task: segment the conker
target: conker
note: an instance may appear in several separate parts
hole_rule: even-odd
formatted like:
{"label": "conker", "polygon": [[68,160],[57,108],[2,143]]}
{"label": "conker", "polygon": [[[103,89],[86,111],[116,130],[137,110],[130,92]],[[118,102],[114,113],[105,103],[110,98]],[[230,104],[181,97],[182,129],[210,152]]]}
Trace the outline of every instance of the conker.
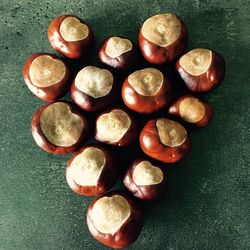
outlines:
{"label": "conker", "polygon": [[179,98],[169,107],[168,112],[171,115],[177,116],[184,120],[186,122],[194,125],[198,127],[203,127],[207,125],[211,120],[213,116],[213,111],[212,107],[210,103],[204,100],[198,98],[192,95],[186,95]]}
{"label": "conker", "polygon": [[76,150],[85,142],[88,137],[88,125],[86,120],[82,114],[78,112],[70,102],[64,101],[59,101],[44,105],[37,110],[33,116],[32,121],[32,134],[35,141],[40,148],[47,152],[57,154],[64,154],[72,152]]}
{"label": "conker", "polygon": [[123,100],[127,107],[139,113],[147,113],[147,114],[155,112],[161,109],[165,106],[170,102],[172,97],[170,84],[162,72],[157,69],[153,68],[147,68],[140,70],[136,71],[129,75],[123,84],[122,89],[122,96]]}
{"label": "conker", "polygon": [[60,53],[69,58],[74,59],[78,59],[84,55],[90,48],[93,41],[93,31],[84,21],[77,17],[72,15],[63,15],[55,18],[50,24],[48,30],[48,38],[53,48]]}
{"label": "conker", "polygon": [[108,70],[99,68],[94,66],[87,66],[82,69],[77,75],[71,86],[71,97],[74,102],[81,108],[87,111],[97,111],[105,108],[111,104],[115,100],[116,89],[114,77],[112,73]]}
{"label": "conker", "polygon": [[183,55],[176,63],[176,68],[186,85],[191,91],[196,92],[206,92],[210,91],[216,87],[224,80],[225,74],[225,63],[224,59],[221,55],[214,51],[208,49],[198,48],[199,49],[194,49]]}
{"label": "conker", "polygon": [[66,179],[69,186],[73,191],[81,195],[91,196],[95,195],[99,195],[109,190],[116,182],[118,178],[119,170],[116,161],[115,157],[105,146],[95,145],[87,145],[89,146],[82,147],[79,151],[75,152],[68,162],[66,170]]}
{"label": "conker", "polygon": [[68,88],[69,82],[69,71],[68,67],[63,60],[55,55],[47,53],[37,53],[31,55],[24,65],[23,72],[23,76],[26,84],[31,92],[37,97],[45,101],[54,101],[59,98],[63,96],[66,92]]}
{"label": "conker", "polygon": [[172,13],[162,13],[153,16],[145,20],[140,30],[138,39],[139,41],[139,46],[144,57],[147,61],[153,64],[162,64],[174,61],[183,53],[187,46],[188,42],[188,34],[187,27],[179,17]]}
{"label": "conker", "polygon": [[120,191],[113,191],[102,195],[94,200],[90,205],[87,212],[87,224],[91,234],[94,238],[102,243],[107,246],[114,248],[122,248],[126,247],[135,241],[138,237],[142,229],[143,223],[143,218],[141,212],[131,197],[124,193]]}
{"label": "conker", "polygon": [[175,121],[164,118],[160,118],[156,120],[152,120],[148,121],[142,130],[140,136],[140,145],[143,152],[152,158],[161,161],[165,163],[173,163],[178,161],[184,157],[188,152],[190,148],[191,144],[189,137],[185,128],[179,123]]}
{"label": "conker", "polygon": [[150,201],[157,199],[162,196],[162,195],[166,190],[167,183],[165,170],[158,164],[153,164],[151,160],[143,159],[137,159],[133,161],[131,165],[128,169],[125,175],[123,182],[125,186],[129,191],[133,193],[133,195],[140,199]]}
{"label": "conker", "polygon": [[135,45],[128,39],[115,36],[111,36],[103,42],[99,50],[98,56],[100,61],[103,63],[116,69],[125,70],[129,69],[137,63],[138,59],[137,53],[135,47]]}
{"label": "conker", "polygon": [[130,144],[136,140],[137,136],[137,125],[135,121],[131,115],[126,111],[119,108],[115,108],[108,111],[103,112],[96,120],[96,132],[95,139],[101,142],[118,146],[126,146]]}

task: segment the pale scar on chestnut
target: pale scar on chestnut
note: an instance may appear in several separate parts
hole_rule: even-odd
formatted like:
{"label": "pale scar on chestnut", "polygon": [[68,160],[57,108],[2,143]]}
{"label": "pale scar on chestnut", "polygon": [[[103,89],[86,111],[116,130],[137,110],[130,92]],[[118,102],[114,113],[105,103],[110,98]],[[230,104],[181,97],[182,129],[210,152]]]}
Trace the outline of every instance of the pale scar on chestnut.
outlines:
{"label": "pale scar on chestnut", "polygon": [[191,97],[187,97],[180,102],[179,106],[179,110],[181,118],[188,122],[193,123],[195,123],[201,120],[204,116],[206,111],[205,108],[204,104],[201,102],[196,98]]}
{"label": "pale scar on chestnut", "polygon": [[207,49],[193,49],[181,57],[179,61],[180,65],[185,71],[191,75],[196,76],[200,75],[206,72],[209,68],[211,64],[212,60],[212,51]]}
{"label": "pale scar on chestnut", "polygon": [[91,216],[92,221],[96,229],[100,232],[106,234],[115,234],[129,217],[131,213],[131,208],[127,200],[123,197],[119,195],[114,195],[110,197],[103,197],[96,201],[92,209]]}
{"label": "pale scar on chestnut", "polygon": [[46,107],[42,112],[40,118],[40,125],[43,133],[48,140],[53,144],[57,146],[67,147],[75,144],[79,139],[82,133],[84,125],[80,117],[76,114],[72,113],[68,105],[61,102],[57,102]]}
{"label": "pale scar on chestnut", "polygon": [[163,173],[161,169],[157,167],[152,165],[149,161],[141,161],[135,168],[132,175],[133,179],[136,184],[136,185],[141,186],[155,185],[161,183],[163,180]]}
{"label": "pale scar on chestnut", "polygon": [[34,59],[31,64],[29,71],[30,81],[31,79],[32,84],[38,87],[47,87],[55,84],[61,81],[64,77],[66,72],[66,68],[63,62],[57,59],[55,59],[48,55],[41,55]]}
{"label": "pale scar on chestnut", "polygon": [[115,109],[108,113],[103,114],[98,118],[97,123],[97,131],[98,137],[105,141],[114,142],[118,142],[124,135],[128,130],[131,124],[131,120],[127,114],[123,111],[119,109]]}
{"label": "pale scar on chestnut", "polygon": [[158,70],[154,68],[147,68],[140,70],[136,71],[129,75],[128,80],[129,83],[134,89],[138,94],[145,96],[153,96],[157,94],[161,88],[163,83],[163,74]]}
{"label": "pale scar on chestnut", "polygon": [[163,144],[170,147],[177,147],[183,144],[185,141],[187,137],[187,133],[185,129],[180,123],[164,118],[157,119],[156,124],[156,125],[158,132],[159,138],[162,144]]}
{"label": "pale scar on chestnut", "polygon": [[75,80],[75,84],[78,89],[84,93],[94,98],[99,98],[105,96],[109,94],[113,86],[114,80],[113,76],[111,72],[105,69],[101,69],[97,67],[93,66],[87,66],[82,69],[77,75]]}
{"label": "pale scar on chestnut", "polygon": [[100,176],[105,165],[106,161],[105,155],[103,151],[97,148],[93,147],[88,147],[82,152],[74,158],[72,162],[68,171],[68,172],[72,177],[75,183],[82,186],[96,186],[98,182]]}
{"label": "pale scar on chestnut", "polygon": [[60,26],[60,33],[64,40],[70,42],[79,41],[84,39],[88,36],[89,32],[89,30],[88,26],[80,22],[80,20],[74,17],[66,17],[62,22]]}
{"label": "pale scar on chestnut", "polygon": [[162,13],[164,14],[159,14],[151,17],[146,20],[143,24],[142,29],[142,35],[149,41],[157,45],[162,47],[166,47],[174,43],[179,37],[181,33],[181,23],[177,16],[171,13]]}
{"label": "pale scar on chestnut", "polygon": [[118,57],[123,54],[133,49],[133,45],[130,40],[121,38],[119,37],[111,37],[108,41],[106,45],[106,47],[105,51],[108,56],[112,58],[114,58]]}

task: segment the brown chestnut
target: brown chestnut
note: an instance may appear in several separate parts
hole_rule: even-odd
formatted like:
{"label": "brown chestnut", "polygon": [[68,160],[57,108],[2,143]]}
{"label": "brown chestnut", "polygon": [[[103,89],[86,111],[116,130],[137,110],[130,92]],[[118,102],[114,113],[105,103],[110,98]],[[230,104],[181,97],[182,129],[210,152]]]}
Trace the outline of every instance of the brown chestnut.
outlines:
{"label": "brown chestnut", "polygon": [[31,92],[37,97],[45,101],[53,101],[63,96],[66,92],[68,88],[69,80],[69,71],[68,67],[63,60],[55,55],[47,53],[37,53],[31,55],[24,65],[23,72],[23,76],[26,84]]}
{"label": "brown chestnut", "polygon": [[166,180],[166,173],[164,169],[157,164],[153,165],[151,161],[144,159],[135,159],[131,165],[128,169],[123,180],[123,182],[126,188],[133,193],[134,196],[143,200],[151,201],[157,199],[162,196],[162,195],[166,190],[167,181]]}
{"label": "brown chestnut", "polygon": [[60,53],[69,58],[74,59],[78,59],[84,55],[89,49],[93,41],[93,31],[84,21],[77,17],[72,15],[63,15],[55,18],[50,24],[48,30],[48,38],[53,48]]}
{"label": "brown chestnut", "polygon": [[66,179],[69,186],[73,191],[81,195],[90,196],[95,195],[99,195],[105,192],[111,188],[116,182],[118,178],[118,168],[116,164],[115,156],[103,146],[95,145],[89,145],[82,148],[73,155],[68,162],[66,170]]}
{"label": "brown chestnut", "polygon": [[152,113],[157,111],[161,109],[165,106],[170,102],[172,97],[170,84],[162,72],[154,68],[147,68],[140,70],[136,71],[129,75],[123,84],[122,89],[122,96],[123,100],[127,107],[139,113]]}
{"label": "brown chestnut", "polygon": [[118,69],[125,70],[129,69],[136,64],[137,60],[138,59],[136,50],[134,44],[128,39],[123,38],[115,36],[112,36],[105,40],[102,44],[99,50],[98,56],[100,61],[105,64],[114,68]]}
{"label": "brown chestnut", "polygon": [[144,57],[148,62],[155,64],[162,64],[167,63],[173,61],[179,57],[183,53],[187,46],[188,42],[188,34],[187,27],[179,17],[172,13],[162,13],[153,16],[145,20],[140,30],[138,39],[139,41],[139,46]]}
{"label": "brown chestnut", "polygon": [[165,163],[173,163],[178,161],[184,157],[188,152],[191,146],[191,142],[186,130],[181,124],[175,121],[164,118],[160,118],[156,120],[152,120],[148,121],[142,130],[140,136],[140,145],[143,152],[152,158],[161,161]]}
{"label": "brown chestnut", "polygon": [[87,111],[97,111],[105,108],[111,104],[115,98],[115,88],[114,77],[112,73],[108,70],[99,68],[94,66],[86,66],[80,71],[78,73],[76,77],[71,86],[71,97],[74,102],[81,108]]}
{"label": "brown chestnut", "polygon": [[44,105],[37,110],[33,116],[32,121],[32,134],[35,141],[40,148],[47,152],[57,154],[64,154],[72,152],[76,150],[84,143],[88,136],[88,125],[86,120],[81,113],[78,112],[70,102],[64,101],[59,101]]}
{"label": "brown chestnut", "polygon": [[192,95],[186,95],[179,98],[169,107],[168,112],[171,115],[177,116],[184,120],[185,122],[190,123],[198,127],[203,127],[207,125],[211,120],[213,116],[213,110],[211,104],[208,102],[200,99]]}
{"label": "brown chestnut", "polygon": [[87,224],[90,232],[95,239],[107,246],[114,248],[122,248],[126,247],[132,243],[137,239],[141,232],[143,224],[143,217],[141,212],[137,206],[132,198],[126,194],[120,191],[113,191],[102,195],[94,200],[90,205],[87,211]]}
{"label": "brown chestnut", "polygon": [[118,146],[127,146],[137,139],[137,127],[136,123],[131,115],[126,111],[119,108],[115,108],[108,111],[103,112],[96,120],[96,134],[95,139],[101,142]]}
{"label": "brown chestnut", "polygon": [[216,52],[208,49],[198,48],[199,49],[194,49],[185,54],[178,60],[176,64],[176,68],[186,85],[191,91],[196,92],[206,92],[210,91],[216,87],[224,80],[225,74],[225,62],[223,57]]}

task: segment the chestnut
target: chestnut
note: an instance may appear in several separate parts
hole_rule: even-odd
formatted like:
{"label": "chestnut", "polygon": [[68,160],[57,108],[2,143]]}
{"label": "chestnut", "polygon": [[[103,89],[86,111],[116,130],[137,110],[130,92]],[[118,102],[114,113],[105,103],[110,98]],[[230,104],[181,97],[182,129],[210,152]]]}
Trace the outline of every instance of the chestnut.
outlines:
{"label": "chestnut", "polygon": [[90,205],[87,211],[87,224],[90,232],[95,239],[107,246],[114,248],[122,248],[126,247],[135,241],[138,237],[142,229],[143,223],[143,218],[142,214],[140,210],[137,206],[132,198],[128,195],[120,191],[113,191],[102,195],[94,200]]}
{"label": "chestnut", "polygon": [[132,68],[136,63],[138,59],[137,53],[134,44],[128,39],[123,38],[115,36],[110,37],[104,41],[100,47],[98,55],[100,61],[103,63],[116,69],[125,70]]}
{"label": "chestnut", "polygon": [[88,137],[88,125],[86,120],[82,114],[78,112],[70,102],[64,101],[56,101],[58,102],[49,103],[45,105],[40,107],[34,114],[32,120],[32,134],[35,141],[40,148],[47,152],[57,154],[64,154],[72,152],[78,149],[85,141]]}
{"label": "chestnut", "polygon": [[173,163],[178,161],[184,157],[188,152],[191,146],[191,142],[186,130],[181,124],[175,121],[164,118],[160,118],[156,120],[152,120],[148,121],[142,130],[140,136],[140,145],[143,152],[152,158],[160,161],[166,163]]}
{"label": "chestnut", "polygon": [[135,159],[132,163],[128,169],[123,180],[123,182],[126,188],[133,193],[133,195],[140,199],[150,201],[155,200],[162,196],[166,189],[167,182],[166,179],[166,173],[164,169],[157,164],[153,165],[151,161],[144,159]]}
{"label": "chestnut", "polygon": [[113,74],[108,70],[99,68],[94,66],[87,66],[78,72],[76,77],[71,86],[71,97],[74,102],[81,108],[87,111],[97,111],[105,108],[111,104],[115,98],[116,91]]}
{"label": "chestnut", "polygon": [[101,142],[118,146],[127,146],[137,139],[137,125],[132,116],[126,111],[119,108],[115,108],[108,111],[103,112],[96,120],[96,132],[95,139]]}
{"label": "chestnut", "polygon": [[68,87],[69,81],[69,71],[68,67],[63,60],[55,55],[47,53],[37,53],[31,55],[24,65],[23,74],[24,80],[30,91],[37,97],[45,101],[53,101],[63,96],[66,92]]}
{"label": "chestnut", "polygon": [[90,48],[93,41],[93,31],[84,21],[77,17],[73,15],[63,15],[55,18],[50,24],[48,30],[48,38],[53,48],[60,53],[69,58],[74,59],[78,59],[82,57]]}
{"label": "chestnut", "polygon": [[108,150],[104,146],[94,145],[87,145],[89,146],[82,147],[79,151],[75,152],[68,162],[66,170],[66,179],[69,186],[73,191],[81,195],[90,196],[95,195],[99,195],[105,192],[111,188],[117,182],[119,172],[116,163],[115,156]]}
{"label": "chestnut", "polygon": [[123,84],[122,89],[122,97],[124,102],[127,107],[139,113],[152,113],[157,111],[161,109],[165,106],[170,102],[172,97],[170,84],[162,72],[157,69],[153,68],[146,68],[141,70],[136,71],[129,75]]}
{"label": "chestnut", "polygon": [[225,63],[224,59],[221,55],[214,51],[208,49],[198,48],[190,51],[182,56],[176,63],[176,68],[186,85],[191,91],[196,92],[208,92],[216,87],[224,80],[225,74]]}
{"label": "chestnut", "polygon": [[171,115],[177,116],[184,120],[185,122],[190,123],[198,127],[203,127],[207,125],[211,120],[213,116],[213,110],[211,104],[208,102],[200,99],[192,95],[186,95],[179,98],[169,107],[168,112]]}
{"label": "chestnut", "polygon": [[153,16],[145,20],[140,29],[138,38],[139,46],[144,57],[147,61],[153,64],[162,64],[174,61],[176,59],[183,53],[187,46],[188,42],[188,33],[187,28],[183,21],[179,17],[172,13],[162,13]]}

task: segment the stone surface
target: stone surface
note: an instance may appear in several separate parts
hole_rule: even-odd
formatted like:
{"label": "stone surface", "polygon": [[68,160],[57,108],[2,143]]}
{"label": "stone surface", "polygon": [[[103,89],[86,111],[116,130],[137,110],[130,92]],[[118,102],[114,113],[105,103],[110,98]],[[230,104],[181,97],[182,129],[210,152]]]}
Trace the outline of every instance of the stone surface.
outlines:
{"label": "stone surface", "polygon": [[[65,178],[65,166],[69,156],[54,156],[41,151],[35,144],[31,136],[30,125],[32,114],[43,102],[32,96],[22,79],[22,66],[31,53],[40,52],[54,52],[47,39],[47,28],[53,17],[66,13],[74,14],[89,22],[96,35],[96,44],[92,52],[95,56],[78,64],[78,68],[88,64],[97,64],[97,49],[103,39],[111,35],[124,36],[136,41],[136,36],[140,25],[145,18],[164,11],[178,13],[186,23],[189,29],[190,38],[189,49],[197,47],[205,47],[216,50],[225,56],[227,67],[227,74],[223,85],[207,96],[215,109],[215,118],[207,128],[192,132],[193,145],[190,155],[175,166],[168,167],[169,190],[161,202],[144,204],[145,224],[141,236],[129,249],[158,250],[199,249],[242,250],[250,248],[249,210],[250,154],[249,82],[250,38],[249,22],[250,2],[237,0],[199,0],[168,1],[160,0],[136,1],[132,0],[122,1],[115,0],[111,1],[95,0],[48,1],[1,0],[0,5],[1,22],[0,27],[0,97],[0,137],[0,249],[4,250],[65,249],[108,249],[100,244],[91,237],[85,222],[85,215],[88,204],[94,198],[85,198],[75,195],[67,186]],[[176,86],[181,89],[181,85],[177,81]]]}

